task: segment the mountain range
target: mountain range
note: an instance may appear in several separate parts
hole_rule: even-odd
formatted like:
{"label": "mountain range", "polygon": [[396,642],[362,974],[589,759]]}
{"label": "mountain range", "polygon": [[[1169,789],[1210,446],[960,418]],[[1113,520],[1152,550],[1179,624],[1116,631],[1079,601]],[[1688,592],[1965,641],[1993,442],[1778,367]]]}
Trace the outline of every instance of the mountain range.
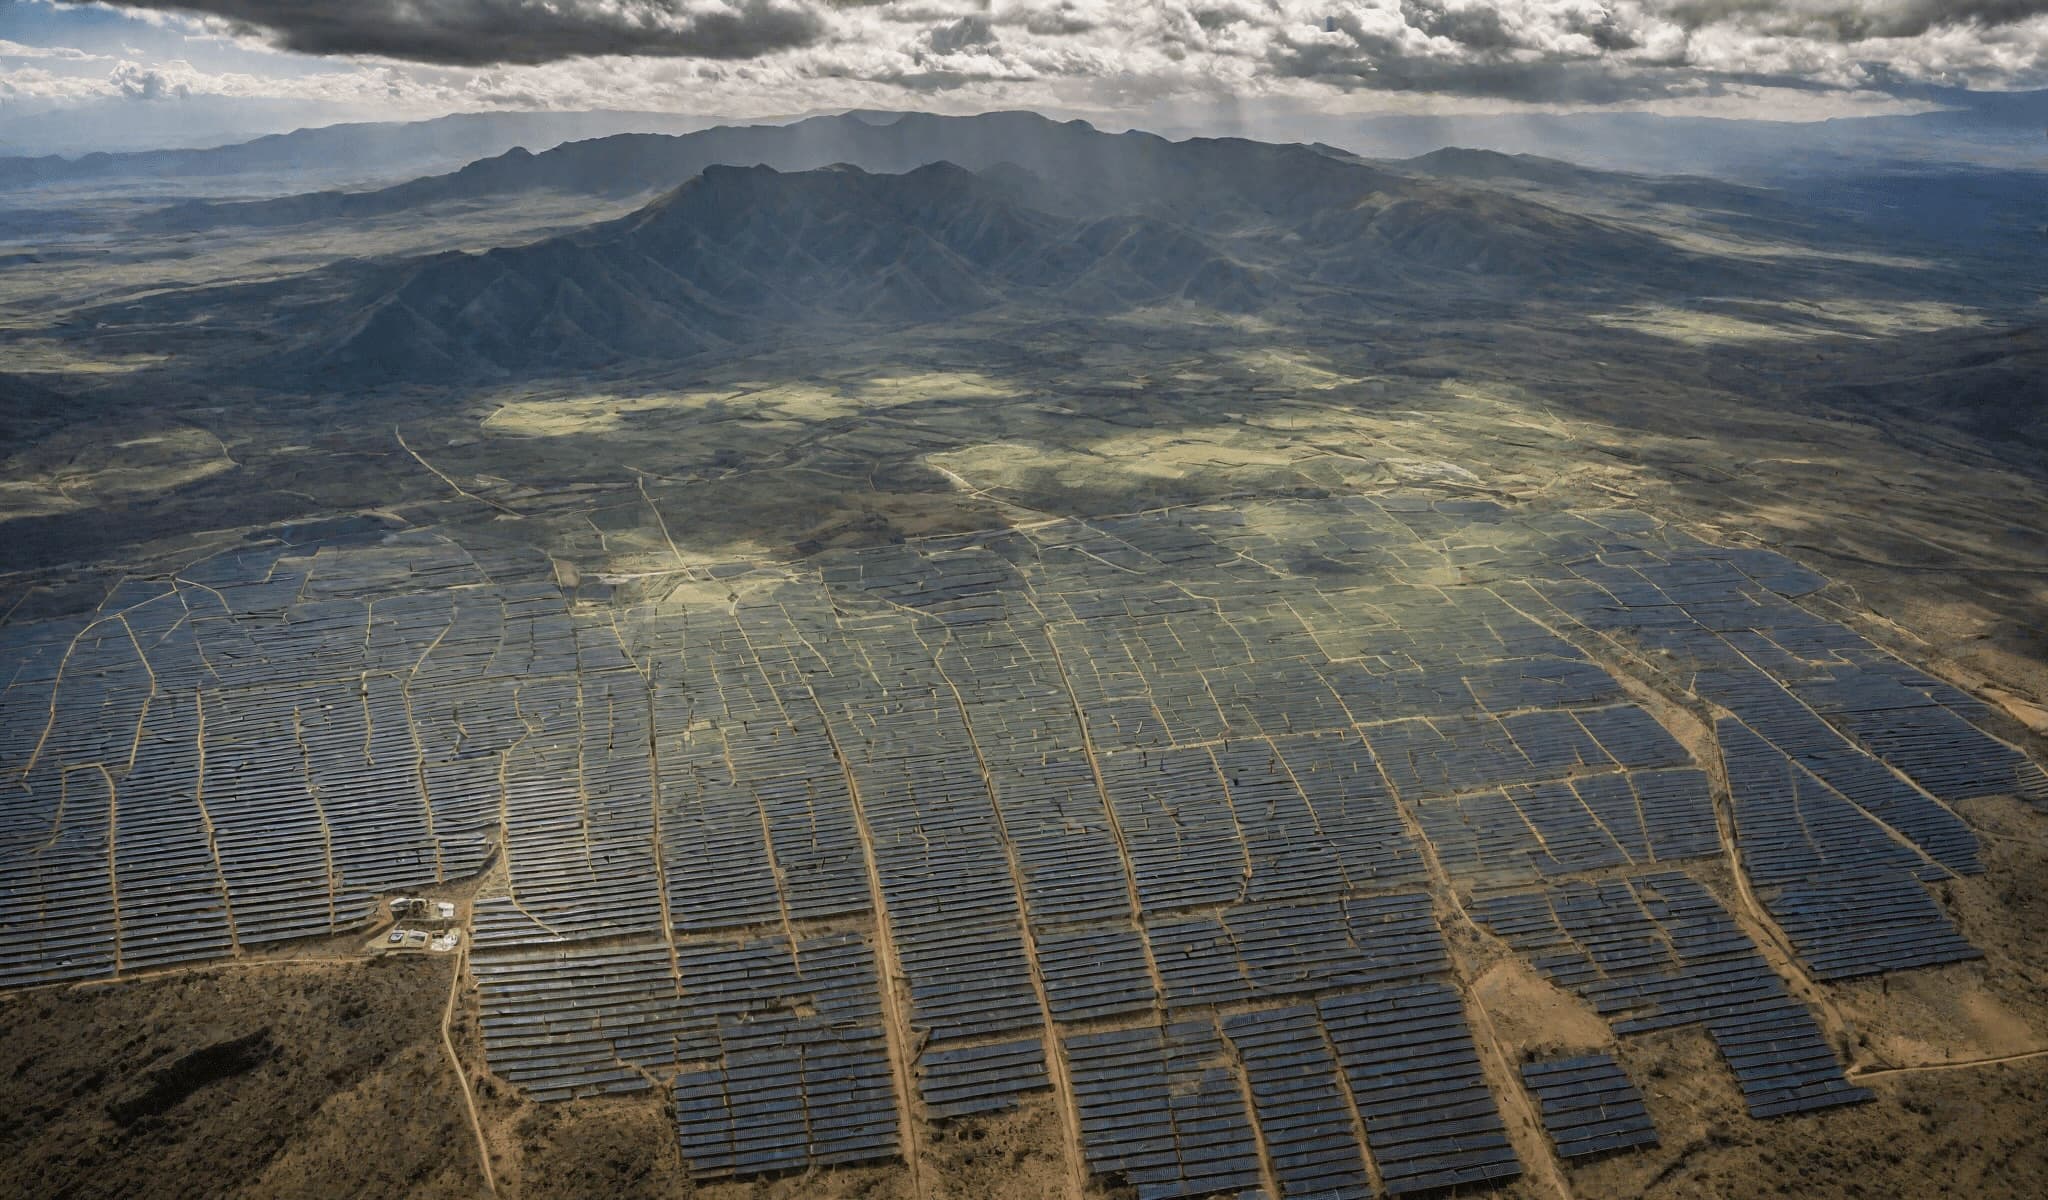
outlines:
{"label": "mountain range", "polygon": [[719,119],[656,113],[592,111],[560,112],[461,113],[424,121],[347,123],[296,130],[218,146],[85,154],[0,157],[0,190],[104,180],[191,180],[265,173],[393,177],[425,170],[440,170],[523,146],[551,147],[563,142],[628,132],[681,133],[717,124]]}
{"label": "mountain range", "polygon": [[1183,229],[1144,217],[1109,217],[1083,222],[1013,205],[995,182],[944,162],[897,175],[877,175],[849,166],[786,175],[765,167],[712,167],[628,218],[526,246],[434,256],[377,276],[353,301],[358,306],[346,334],[306,360],[318,373],[350,379],[441,379],[488,370],[591,367],[626,357],[686,357],[778,329],[825,321],[917,322],[979,311],[1006,300],[1056,295],[1070,307],[1100,309],[1173,298],[1225,309],[1253,308],[1265,297],[1257,274]]}
{"label": "mountain range", "polygon": [[1139,208],[1179,220],[1206,220],[1224,211],[1293,221],[1367,189],[1406,191],[1431,163],[1417,159],[1419,170],[1359,159],[1332,148],[1268,143],[1236,138],[1195,138],[1177,142],[1145,132],[1104,133],[1081,121],[1055,121],[1031,112],[1000,112],[969,117],[851,112],[779,125],[723,126],[682,135],[625,134],[568,142],[537,154],[518,147],[449,172],[372,190],[334,190],[247,201],[191,201],[162,209],[142,221],[153,232],[191,232],[231,225],[277,227],[323,220],[376,218],[406,213],[434,205],[495,202],[531,192],[619,199],[656,196],[713,165],[768,166],[787,173],[845,163],[878,173],[902,173],[939,160],[977,171],[999,166],[1022,168],[1036,180],[1030,204],[1075,214]]}
{"label": "mountain range", "polygon": [[[790,173],[846,162],[873,172],[898,173],[941,160],[975,171],[1011,166],[1029,172],[1035,191],[1017,198],[1037,208],[1076,215],[1138,210],[1175,221],[1210,224],[1220,212],[1290,223],[1359,191],[1362,181],[1387,194],[1413,195],[1428,180],[1488,188],[1575,194],[1608,205],[1620,198],[1642,206],[1682,206],[1708,215],[1730,230],[1802,241],[1912,237],[1967,251],[1995,242],[2002,257],[2044,224],[2038,174],[1954,166],[1934,177],[1874,162],[1812,182],[1767,188],[1696,176],[1644,176],[1595,169],[1538,156],[1448,147],[1402,160],[1367,159],[1328,145],[1275,144],[1236,138],[1171,140],[1146,132],[1104,133],[1081,121],[1058,121],[1030,112],[998,112],[969,117],[855,111],[777,124],[714,127],[684,134],[626,133],[568,141],[537,153],[519,145],[448,171],[378,188],[322,190],[250,200],[193,199],[142,213],[134,223],[147,234],[186,234],[226,228],[286,228],[318,222],[403,218],[426,210],[494,206],[532,194],[619,202],[651,199],[713,165],[765,165]],[[1288,171],[1293,187],[1273,187],[1272,176]],[[1902,188],[1916,193],[1912,205],[1895,202]]]}
{"label": "mountain range", "polygon": [[[1652,235],[1501,189],[1365,161],[1323,147],[1101,133],[1084,124],[1008,112],[969,118],[844,116],[672,137],[628,135],[567,144],[539,155],[516,152],[390,190],[329,194],[380,206],[424,203],[426,194],[479,200],[532,187],[653,198],[629,215],[522,246],[350,262],[260,285],[171,293],[96,310],[85,318],[94,328],[155,326],[192,348],[194,317],[219,339],[240,321],[276,350],[274,364],[340,386],[592,367],[634,359],[685,357],[819,323],[930,321],[1010,304],[1048,303],[1091,313],[1169,302],[1239,313],[1303,304],[1340,309],[1513,301],[1548,293],[1628,296],[1681,279],[1694,288],[1727,278],[1728,264],[1691,255]],[[305,197],[233,207],[276,210]]]}
{"label": "mountain range", "polygon": [[[846,163],[804,172],[714,165],[626,217],[523,246],[450,253],[365,267],[345,298],[301,325],[324,331],[291,360],[317,377],[350,384],[599,366],[635,358],[680,358],[820,323],[937,321],[1014,303],[1097,313],[1172,302],[1239,314],[1304,302],[1367,307],[1532,295],[1554,288],[1627,291],[1676,269],[1694,284],[1720,272],[1648,236],[1498,192],[1408,180],[1299,149],[1216,142],[1180,144],[1129,173],[1104,169],[1079,188],[1054,186],[1034,171],[1005,161],[976,172],[946,161],[885,175]],[[1255,159],[1279,149],[1295,161],[1260,170]],[[1133,193],[1160,197],[1157,203],[1128,202]]]}

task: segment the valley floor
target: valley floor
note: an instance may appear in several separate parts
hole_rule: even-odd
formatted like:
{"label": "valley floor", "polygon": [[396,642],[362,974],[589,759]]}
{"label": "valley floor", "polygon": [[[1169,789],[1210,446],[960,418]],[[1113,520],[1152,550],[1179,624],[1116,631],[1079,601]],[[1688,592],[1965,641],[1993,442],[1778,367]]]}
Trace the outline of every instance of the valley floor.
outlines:
{"label": "valley floor", "polygon": [[[554,201],[326,231],[318,244],[233,230],[183,242],[175,279],[147,252],[0,276],[10,368],[0,387],[0,1083],[0,1191],[18,1195],[979,1197],[1383,1193],[1394,1183],[1493,1184],[1501,1197],[2033,1196],[2048,1165],[2048,816],[2048,494],[2036,430],[1995,402],[2040,362],[2039,335],[1907,252],[1727,243],[1727,228],[1625,206],[1614,213],[1675,245],[1788,264],[1780,300],[1517,293],[1232,316],[1174,304],[1086,317],[1017,305],[906,328],[821,323],[675,363],[333,391],[227,369],[248,330],[76,327],[74,317],[211,283],[271,280],[342,254],[474,247],[558,232],[576,206]],[[1603,1053],[1636,1087],[1657,1143],[1585,1161],[1560,1159],[1523,1065]],[[388,930],[459,928],[453,949],[392,949]],[[393,915],[400,894],[456,906],[449,921]]]}

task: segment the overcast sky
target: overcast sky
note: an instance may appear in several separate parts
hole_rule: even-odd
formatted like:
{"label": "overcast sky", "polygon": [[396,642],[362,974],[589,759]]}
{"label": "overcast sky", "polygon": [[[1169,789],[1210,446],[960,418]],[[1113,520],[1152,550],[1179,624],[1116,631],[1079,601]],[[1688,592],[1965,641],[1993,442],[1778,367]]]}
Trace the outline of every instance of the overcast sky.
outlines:
{"label": "overcast sky", "polygon": [[2003,90],[2048,86],[2048,0],[909,0],[123,0],[0,0],[0,120],[63,105],[132,110],[160,125],[185,105],[317,112],[337,119],[408,118],[492,107],[618,108],[751,117],[860,106],[965,111],[1027,106],[1094,116],[1252,105],[1336,113],[1602,107],[1796,119],[1905,108],[1931,84]]}

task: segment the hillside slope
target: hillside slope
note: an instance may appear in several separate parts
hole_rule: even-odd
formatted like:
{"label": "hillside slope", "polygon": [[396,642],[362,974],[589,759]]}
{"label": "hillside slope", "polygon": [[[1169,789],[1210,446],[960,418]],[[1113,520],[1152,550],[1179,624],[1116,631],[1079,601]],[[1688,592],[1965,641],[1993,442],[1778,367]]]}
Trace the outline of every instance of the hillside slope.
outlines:
{"label": "hillside slope", "polygon": [[[257,201],[180,203],[144,218],[143,227],[160,232],[189,232],[231,225],[282,226],[322,220],[384,217],[439,204],[483,202],[534,191],[621,198],[665,192],[713,165],[768,166],[790,173],[846,162],[876,173],[900,173],[941,160],[977,171],[1008,163],[1023,168],[1046,183],[1045,202],[1076,210],[1149,209],[1187,221],[1264,212],[1277,202],[1282,212],[1298,216],[1364,186],[1400,188],[1399,175],[1331,157],[1304,146],[1274,145],[1237,139],[1197,139],[1175,143],[1148,133],[1105,134],[1080,121],[1057,122],[1030,112],[962,116],[849,114],[807,119],[785,126],[726,126],[684,135],[624,134],[568,143],[538,154],[517,148],[451,172],[372,191],[324,191]],[[1284,173],[1290,186],[1275,190],[1271,181]]]}
{"label": "hillside slope", "polygon": [[303,362],[320,376],[356,382],[447,377],[485,371],[593,366],[629,357],[682,358],[778,329],[820,322],[919,322],[976,311],[1006,300],[1048,295],[1084,309],[1184,298],[1223,308],[1253,304],[1262,296],[1251,272],[1185,229],[1138,217],[1081,222],[1014,205],[994,185],[952,164],[934,164],[900,175],[875,175],[850,166],[788,175],[763,167],[714,167],[628,218],[521,247],[442,255],[395,265],[357,293],[342,336],[309,352]]}
{"label": "hillside slope", "polygon": [[[1078,122],[1059,124],[1026,113],[974,118],[902,117],[877,127],[848,116],[791,130],[867,130],[871,161],[795,171],[713,163],[629,215],[528,245],[414,258],[357,259],[262,283],[167,291],[82,312],[65,322],[66,332],[122,354],[211,351],[339,387],[596,367],[630,360],[673,361],[819,324],[929,322],[1022,302],[1097,313],[1170,301],[1234,313],[1281,311],[1300,301],[1324,310],[1405,312],[1561,298],[1625,302],[1671,292],[1741,284],[1740,265],[1702,258],[1650,233],[1495,188],[1398,174],[1313,148],[1224,139],[1174,142],[1143,134],[1104,135]],[[538,154],[473,164],[469,177],[531,180],[567,160]],[[897,175],[875,170],[953,143],[970,151],[971,163],[919,162]],[[609,139],[562,148],[562,154],[623,153],[647,140]],[[587,189],[631,174],[579,176]]]}

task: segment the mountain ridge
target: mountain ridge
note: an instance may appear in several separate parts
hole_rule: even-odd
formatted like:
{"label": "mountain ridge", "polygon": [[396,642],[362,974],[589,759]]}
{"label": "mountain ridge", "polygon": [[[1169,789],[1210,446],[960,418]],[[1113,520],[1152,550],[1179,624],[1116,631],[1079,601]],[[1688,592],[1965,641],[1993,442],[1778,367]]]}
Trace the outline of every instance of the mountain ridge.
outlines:
{"label": "mountain ridge", "polygon": [[1251,272],[1191,232],[1145,218],[1109,217],[1086,223],[1018,206],[989,181],[943,162],[892,176],[844,166],[789,174],[766,167],[712,167],[635,213],[570,234],[476,254],[453,252],[407,263],[355,297],[356,309],[343,335],[302,355],[299,363],[319,375],[356,382],[600,365],[630,357],[685,357],[742,341],[766,330],[837,322],[915,322],[972,313],[1006,301],[1053,295],[1085,310],[1184,297],[1214,306],[1252,304],[1263,297]]}
{"label": "mountain ridge", "polygon": [[[200,292],[167,292],[78,312],[67,325],[151,353],[202,315],[209,344],[342,386],[595,367],[632,360],[686,358],[789,329],[860,322],[923,322],[1048,299],[1091,314],[1158,303],[1190,303],[1238,315],[1311,302],[1399,310],[1517,303],[1550,295],[1620,299],[1729,281],[1738,272],[1632,227],[1546,204],[1539,196],[1394,170],[1308,146],[1102,133],[1085,124],[1010,113],[966,119],[910,115],[880,126],[846,115],[806,129],[757,131],[806,161],[848,148],[838,135],[851,129],[869,162],[836,159],[798,171],[712,162],[624,215],[518,247],[341,262],[297,276]],[[636,148],[688,140],[645,138],[570,144],[543,155],[519,152],[464,169],[490,187],[583,160],[577,156],[625,154],[633,170],[667,171],[632,161]],[[974,165],[924,161],[954,143],[971,150]],[[602,173],[579,180],[586,192],[628,177]]]}
{"label": "mountain ridge", "polygon": [[422,168],[472,161],[531,143],[550,148],[565,141],[630,131],[681,133],[717,123],[717,118],[600,110],[583,112],[473,112],[411,122],[348,122],[269,134],[222,145],[92,153],[0,156],[0,190],[107,179],[186,179],[228,176],[259,171]]}
{"label": "mountain ridge", "polygon": [[[714,165],[767,165],[786,172],[810,170],[845,161],[873,172],[898,173],[940,160],[977,170],[1008,162],[1028,170],[1092,208],[1162,203],[1211,191],[1230,195],[1282,166],[1298,172],[1305,204],[1338,181],[1347,189],[1360,171],[1378,172],[1389,187],[1399,176],[1370,165],[1341,161],[1307,147],[1225,138],[1197,138],[1175,143],[1140,130],[1108,135],[1081,121],[1060,122],[1030,112],[997,112],[962,118],[913,113],[880,125],[853,113],[816,117],[786,125],[723,126],[682,135],[632,133],[568,142],[537,154],[519,148],[443,173],[367,191],[324,191],[251,201],[187,201],[142,218],[141,227],[158,232],[193,232],[230,225],[281,226],[320,220],[375,218],[434,204],[490,200],[530,190],[621,199],[662,192]],[[1189,163],[1205,160],[1211,168],[1189,178]],[[1210,155],[1190,154],[1189,146],[1216,148]]]}

